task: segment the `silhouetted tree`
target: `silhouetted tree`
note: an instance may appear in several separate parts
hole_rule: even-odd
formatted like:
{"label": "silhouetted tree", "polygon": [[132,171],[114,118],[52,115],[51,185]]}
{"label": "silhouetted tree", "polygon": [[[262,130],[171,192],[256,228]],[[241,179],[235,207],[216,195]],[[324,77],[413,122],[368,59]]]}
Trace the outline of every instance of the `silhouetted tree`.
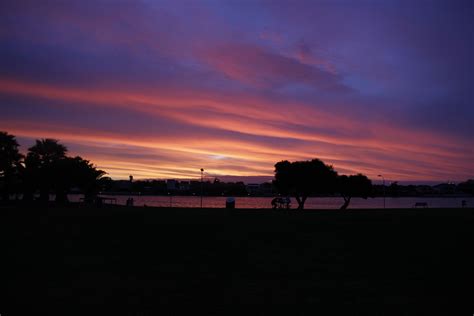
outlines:
{"label": "silhouetted tree", "polygon": [[23,157],[19,152],[18,148],[19,146],[14,136],[9,134],[6,132],[0,132],[0,180],[1,196],[3,201],[8,201],[10,195],[17,187],[19,180],[19,174],[21,167],[21,161]]}
{"label": "silhouetted tree", "polygon": [[462,182],[458,184],[457,189],[462,192],[469,194],[474,195],[474,179],[469,179],[468,181]]}
{"label": "silhouetted tree", "polygon": [[67,195],[72,187],[76,187],[80,189],[84,192],[84,198],[86,202],[92,202],[97,195],[100,189],[100,181],[106,173],[104,171],[96,169],[94,165],[78,156],[76,157],[66,157],[58,160],[52,163],[52,172],[53,186],[56,196],[56,202],[61,203],[67,202]]}
{"label": "silhouetted tree", "polygon": [[338,177],[338,190],[344,200],[344,204],[339,209],[347,209],[350,203],[352,197],[360,197],[366,199],[371,194],[372,190],[372,185],[371,180],[366,177],[367,176],[360,174],[355,175],[349,175],[351,176],[342,175]]}
{"label": "silhouetted tree", "polygon": [[284,161],[278,162],[275,166],[275,178],[274,183],[276,188],[281,194],[294,196],[298,204],[298,209],[302,210],[309,195],[318,194],[332,193],[336,182],[337,174],[333,169],[333,167],[325,164],[320,159],[314,159],[310,161],[298,161],[294,162]]}
{"label": "silhouetted tree", "polygon": [[28,149],[28,153],[25,162],[25,170],[24,174],[25,188],[25,199],[31,199],[34,191],[38,188],[40,189],[40,201],[48,201],[50,192],[52,188],[55,178],[58,161],[66,158],[67,148],[56,140],[52,139],[44,139],[40,140],[36,140],[36,144]]}
{"label": "silhouetted tree", "polygon": [[393,181],[388,188],[388,195],[393,197],[397,197],[399,194],[399,189],[400,189],[397,181]]}
{"label": "silhouetted tree", "polygon": [[63,203],[67,202],[67,195],[70,189],[74,186],[76,182],[77,166],[73,158],[65,157],[51,162],[49,175],[51,182],[51,187],[54,191],[55,195],[55,201],[59,203]]}
{"label": "silhouetted tree", "polygon": [[85,160],[80,157],[75,157],[75,162],[77,166],[77,186],[82,189],[84,193],[84,197],[86,202],[92,202],[99,192],[102,185],[104,185],[111,179],[103,176],[107,173],[105,171],[97,169],[94,165],[87,160]]}

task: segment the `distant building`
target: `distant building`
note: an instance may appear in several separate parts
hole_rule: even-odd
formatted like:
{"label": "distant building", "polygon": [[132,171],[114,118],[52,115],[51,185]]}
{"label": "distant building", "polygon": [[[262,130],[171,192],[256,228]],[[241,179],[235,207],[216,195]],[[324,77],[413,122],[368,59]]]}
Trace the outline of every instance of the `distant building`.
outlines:
{"label": "distant building", "polygon": [[273,187],[272,183],[268,182],[267,182],[259,184],[255,183],[250,183],[245,186],[245,188],[247,192],[247,194],[254,196],[272,196],[273,192]]}
{"label": "distant building", "polygon": [[131,190],[132,186],[132,183],[128,180],[118,180],[116,181],[115,182],[116,188],[120,191],[125,191]]}
{"label": "distant building", "polygon": [[258,195],[260,191],[260,184],[252,183],[250,183],[246,185],[246,190],[249,195]]}
{"label": "distant building", "polygon": [[167,190],[172,191],[174,191],[178,189],[178,182],[176,180],[172,179],[166,181],[166,186]]}
{"label": "distant building", "polygon": [[190,187],[190,182],[188,181],[181,181],[179,184],[179,190],[182,191],[189,191]]}
{"label": "distant building", "polygon": [[266,183],[261,183],[259,187],[260,191],[260,194],[266,196],[272,196],[273,194],[273,184],[270,182],[264,182]]}

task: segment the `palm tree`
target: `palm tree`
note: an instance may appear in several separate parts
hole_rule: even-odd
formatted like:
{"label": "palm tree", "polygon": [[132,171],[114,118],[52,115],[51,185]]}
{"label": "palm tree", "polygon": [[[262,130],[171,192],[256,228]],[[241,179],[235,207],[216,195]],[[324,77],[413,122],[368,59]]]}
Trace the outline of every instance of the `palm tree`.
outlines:
{"label": "palm tree", "polygon": [[19,146],[14,136],[9,134],[5,132],[0,131],[0,183],[2,200],[8,201],[10,195],[15,188],[18,182],[19,178],[19,171],[21,167],[21,161],[23,157],[19,152],[18,148]]}
{"label": "palm tree", "polygon": [[70,178],[72,185],[79,187],[84,193],[84,198],[86,202],[93,202],[99,191],[102,180],[105,180],[104,175],[105,177],[106,172],[98,169],[91,163],[87,160],[82,159],[82,158],[78,156],[73,158],[67,158],[70,162],[69,167],[68,174]]}
{"label": "palm tree", "polygon": [[28,149],[28,157],[32,158],[38,161],[42,165],[50,164],[65,157],[68,150],[65,146],[59,143],[58,140],[52,139],[42,139],[40,140],[36,140],[36,144]]}
{"label": "palm tree", "polygon": [[54,139],[42,139],[40,140],[36,140],[36,144],[28,149],[28,153],[25,162],[26,169],[25,172],[26,180],[25,178],[26,187],[30,189],[30,192],[25,192],[25,198],[29,198],[33,191],[38,187],[40,191],[40,201],[48,201],[50,192],[55,180],[56,180],[54,176],[57,163],[66,157],[67,148]]}

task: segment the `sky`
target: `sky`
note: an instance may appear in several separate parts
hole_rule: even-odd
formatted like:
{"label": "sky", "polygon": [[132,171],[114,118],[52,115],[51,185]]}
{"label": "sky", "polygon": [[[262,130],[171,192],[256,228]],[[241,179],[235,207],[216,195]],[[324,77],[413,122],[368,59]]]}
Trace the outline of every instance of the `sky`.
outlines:
{"label": "sky", "polygon": [[71,154],[90,160],[114,179],[137,178],[199,178],[202,167],[206,177],[250,181],[272,180],[275,162],[318,158],[331,165],[341,174],[362,173],[377,181],[379,174],[392,181],[461,181],[474,177],[474,3],[470,1],[338,1],[249,1],[192,1],[188,0],[162,1],[86,1],[39,1],[8,0],[0,2],[0,129],[16,135],[23,152],[39,138],[56,138],[67,146]]}

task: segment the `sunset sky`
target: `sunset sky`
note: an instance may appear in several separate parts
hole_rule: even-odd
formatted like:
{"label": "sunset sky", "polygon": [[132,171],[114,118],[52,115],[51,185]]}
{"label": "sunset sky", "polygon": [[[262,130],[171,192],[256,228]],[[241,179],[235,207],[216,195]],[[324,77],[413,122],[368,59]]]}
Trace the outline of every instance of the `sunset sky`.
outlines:
{"label": "sunset sky", "polygon": [[237,176],[229,179],[252,181],[272,179],[275,163],[281,160],[321,159],[343,174],[362,172],[376,181],[378,173],[392,181],[459,181],[474,177],[474,1],[446,1],[200,1],[179,0],[171,1],[27,1],[9,0],[0,2],[0,129],[16,135],[24,151],[38,138],[55,138],[67,145],[72,155],[79,155],[93,162],[115,179],[126,178],[131,174],[136,178],[198,178],[203,167],[207,177]]}

